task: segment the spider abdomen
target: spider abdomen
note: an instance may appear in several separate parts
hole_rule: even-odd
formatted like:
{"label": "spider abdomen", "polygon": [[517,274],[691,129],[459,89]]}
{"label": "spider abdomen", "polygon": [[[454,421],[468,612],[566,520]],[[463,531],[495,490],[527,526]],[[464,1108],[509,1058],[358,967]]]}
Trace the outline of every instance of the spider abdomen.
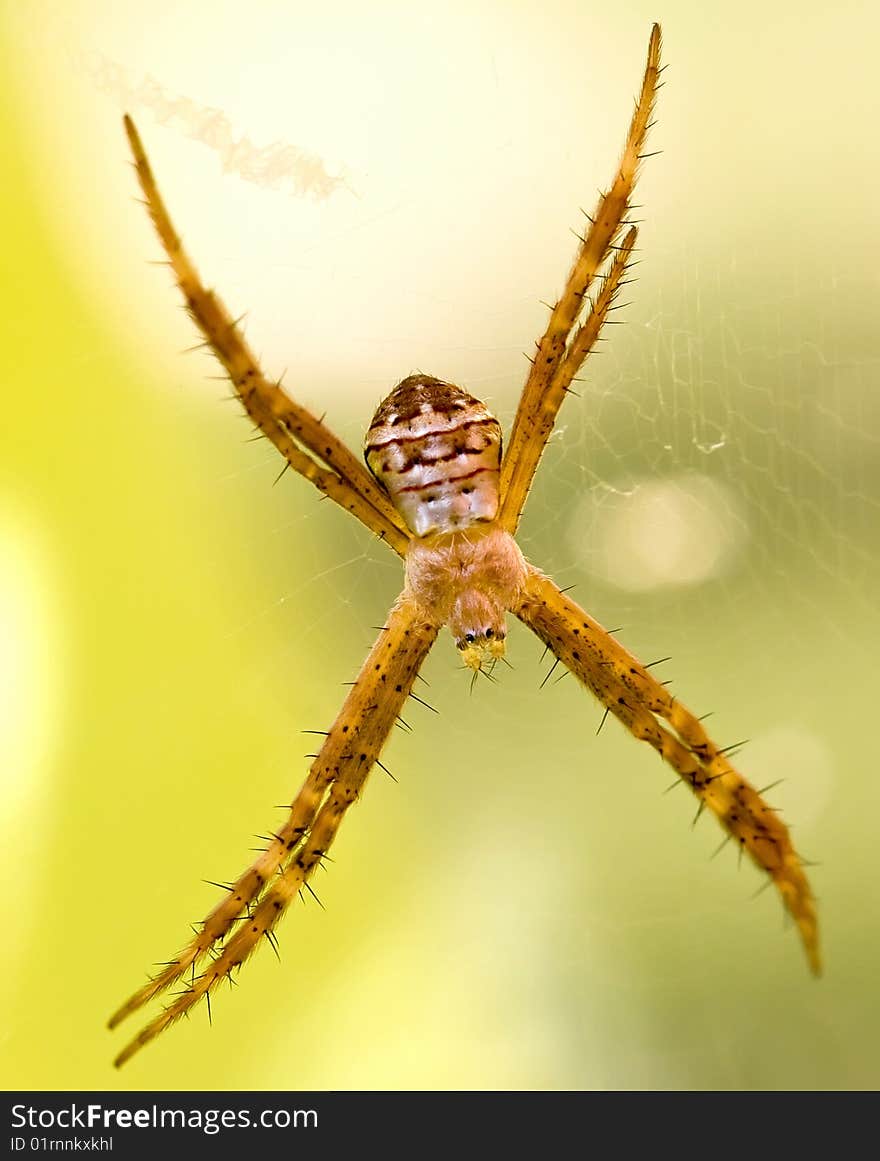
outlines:
{"label": "spider abdomen", "polygon": [[455,386],[426,375],[412,375],[399,383],[377,410],[366,436],[365,454],[368,466],[385,488],[410,531],[417,537],[462,530],[476,523],[492,521],[498,512],[501,445],[501,427],[482,402]]}

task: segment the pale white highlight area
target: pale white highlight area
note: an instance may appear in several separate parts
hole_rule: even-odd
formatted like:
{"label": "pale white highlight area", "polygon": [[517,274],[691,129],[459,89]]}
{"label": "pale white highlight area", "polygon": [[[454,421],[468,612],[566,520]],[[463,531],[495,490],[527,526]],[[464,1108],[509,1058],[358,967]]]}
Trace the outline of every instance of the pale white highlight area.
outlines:
{"label": "pale white highlight area", "polygon": [[[133,7],[96,0],[70,0],[63,20],[34,20],[22,6],[10,6],[2,21],[14,43],[13,66],[20,71],[18,112],[37,179],[34,193],[77,282],[111,330],[132,343],[160,382],[176,392],[183,374],[200,381],[215,371],[208,361],[180,359],[194,340],[166,272],[145,266],[159,257],[157,242],[137,198],[119,113],[123,101],[136,119],[171,216],[207,285],[217,288],[235,318],[246,313],[246,334],[269,374],[280,375],[306,405],[338,416],[347,397],[359,422],[350,437],[354,443],[379,399],[407,372],[423,369],[466,384],[481,397],[503,389],[509,401],[523,375],[522,353],[545,321],[540,298],[552,294],[572,257],[581,199],[613,172],[644,56],[650,20],[634,19],[617,52],[595,53],[586,100],[583,43],[602,32],[581,6],[567,0],[551,21],[496,0],[484,5],[311,5],[271,3],[248,8],[223,0],[209,6],[155,1],[147,19]],[[53,84],[37,83],[28,62],[36,62]],[[523,83],[534,72],[543,78],[537,87]],[[574,22],[562,44],[557,27]]]}
{"label": "pale white highlight area", "polygon": [[583,498],[572,516],[567,537],[581,565],[594,575],[626,592],[643,592],[658,588],[694,586],[728,573],[735,564],[749,537],[748,521],[743,506],[732,489],[721,481],[693,471],[664,479],[640,481],[625,488],[596,489]]}
{"label": "pale white highlight area", "polygon": [[246,181],[273,189],[282,189],[296,196],[307,196],[320,201],[349,184],[344,175],[329,172],[321,157],[282,138],[262,147],[235,127],[223,110],[202,105],[190,97],[168,91],[154,77],[146,76],[136,81],[120,63],[93,49],[81,54],[81,65],[99,89],[114,100],[120,112],[135,116],[145,109],[161,125],[175,127],[192,139],[210,147],[220,155],[223,173],[235,173]]}
{"label": "pale white highlight area", "polygon": [[[37,844],[44,842],[48,823],[46,804],[54,799],[49,790],[52,758],[60,735],[61,676],[64,660],[52,563],[34,525],[24,513],[0,507],[0,734],[0,878],[9,883],[21,878],[21,866],[29,867],[28,878],[32,886],[46,862],[35,857]],[[26,936],[37,910],[32,907],[8,908],[4,921],[4,938],[7,946],[17,946]],[[16,955],[10,963],[22,970],[27,960]]]}

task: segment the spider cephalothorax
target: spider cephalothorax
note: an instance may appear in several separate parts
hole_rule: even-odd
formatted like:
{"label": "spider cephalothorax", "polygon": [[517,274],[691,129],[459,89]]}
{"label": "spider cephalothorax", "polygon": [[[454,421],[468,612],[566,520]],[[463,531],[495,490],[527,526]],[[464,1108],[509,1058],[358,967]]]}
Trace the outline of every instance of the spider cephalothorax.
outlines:
{"label": "spider cephalothorax", "polygon": [[527,565],[519,548],[511,534],[493,523],[486,525],[476,524],[459,532],[439,534],[411,541],[406,558],[406,591],[421,605],[436,625],[447,625],[466,665],[475,670],[504,656],[506,634],[506,612],[516,606],[527,579]]}
{"label": "spider cephalothorax", "polygon": [[634,737],[649,744],[720,823],[728,837],[770,877],[799,930],[811,967],[820,970],[816,909],[811,889],[784,822],[730,763],[728,752],[714,743],[698,718],[591,616],[524,559],[513,537],[536,470],[562,402],[595,343],[626,273],[638,229],[626,219],[659,84],[660,29],[653,26],[644,78],[615,178],[594,209],[571,270],[537,347],[502,460],[500,426],[484,404],[457,387],[425,375],[409,376],[380,404],[366,437],[366,456],[372,475],[326,425],[264,375],[232,317],[211,291],[205,289],[173,228],[133,123],[126,117],[126,128],[146,203],[190,313],[227,373],[248,415],[294,470],[359,519],[405,561],[405,585],[278,830],[272,832],[254,862],[233,882],[186,946],[112,1016],[111,1026],[177,984],[183,988],[116,1058],[119,1065],[232,976],[263,939],[274,946],[276,924],[326,855],[347,810],[358,797],[412,689],[420,668],[442,626],[448,625],[466,665],[475,671],[503,655],[508,613],[525,625]]}

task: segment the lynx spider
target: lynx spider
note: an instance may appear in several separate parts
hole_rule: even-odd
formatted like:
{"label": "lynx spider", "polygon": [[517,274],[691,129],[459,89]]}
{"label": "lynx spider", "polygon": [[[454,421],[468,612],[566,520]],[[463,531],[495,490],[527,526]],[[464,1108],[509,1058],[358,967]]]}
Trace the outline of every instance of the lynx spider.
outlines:
{"label": "lynx spider", "polygon": [[653,747],[739,846],[769,875],[798,928],[812,971],[820,973],[817,917],[811,889],[784,823],[707,735],[700,721],[589,615],[524,558],[513,537],[537,467],[564,398],[599,335],[626,276],[638,230],[626,220],[658,89],[661,33],[652,27],[646,67],[618,170],[608,191],[600,195],[565,285],[535,351],[503,458],[500,427],[482,403],[452,385],[422,374],[405,378],[379,407],[365,439],[368,470],[328,428],[264,375],[237,326],[215,294],[204,288],[171,223],[134,124],[126,116],[125,127],[146,205],[193,320],[229,377],[248,415],[294,470],[355,516],[405,561],[405,584],[280,828],[200,925],[190,943],[112,1016],[111,1028],[177,983],[183,988],[116,1058],[118,1067],[218,987],[264,940],[275,946],[274,927],[326,854],[349,806],[357,800],[441,627],[448,625],[465,664],[476,674],[504,655],[506,614],[511,613],[532,630],[563,665],[636,737]]}

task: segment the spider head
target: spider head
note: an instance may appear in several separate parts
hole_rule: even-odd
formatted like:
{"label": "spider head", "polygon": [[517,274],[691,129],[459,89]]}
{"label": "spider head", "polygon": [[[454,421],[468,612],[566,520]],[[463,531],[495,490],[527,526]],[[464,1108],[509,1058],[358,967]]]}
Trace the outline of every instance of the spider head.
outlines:
{"label": "spider head", "polygon": [[485,667],[489,668],[505,654],[505,637],[503,629],[496,637],[493,627],[488,627],[483,633],[479,634],[468,632],[464,637],[457,640],[456,645],[460,652],[465,665],[473,670],[478,671]]}
{"label": "spider head", "polygon": [[506,626],[504,610],[481,592],[472,590],[460,595],[453,608],[449,626],[465,665],[474,671],[478,671],[485,667],[489,668],[505,655],[506,635]]}

